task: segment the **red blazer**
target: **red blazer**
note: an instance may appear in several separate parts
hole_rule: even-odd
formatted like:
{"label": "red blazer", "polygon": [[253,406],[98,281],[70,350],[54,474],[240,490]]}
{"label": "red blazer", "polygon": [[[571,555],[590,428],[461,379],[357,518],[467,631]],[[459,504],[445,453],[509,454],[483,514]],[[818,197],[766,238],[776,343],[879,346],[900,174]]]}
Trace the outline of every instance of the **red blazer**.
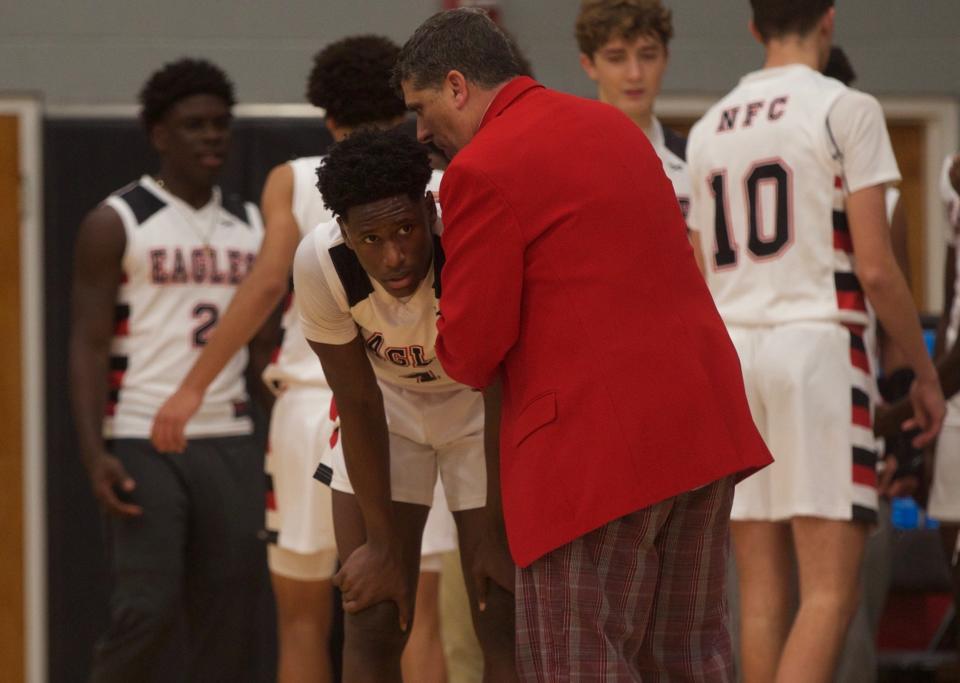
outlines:
{"label": "red blazer", "polygon": [[645,134],[615,107],[547,90],[532,79],[520,77],[508,83],[494,99],[475,137],[453,160],[442,180],[444,266],[437,355],[450,377],[480,389],[502,372],[504,389],[501,430],[501,480],[505,519],[512,555],[520,566],[618,517],[735,473],[745,475],[773,461],[748,412],[738,357],[696,264],[673,188]]}

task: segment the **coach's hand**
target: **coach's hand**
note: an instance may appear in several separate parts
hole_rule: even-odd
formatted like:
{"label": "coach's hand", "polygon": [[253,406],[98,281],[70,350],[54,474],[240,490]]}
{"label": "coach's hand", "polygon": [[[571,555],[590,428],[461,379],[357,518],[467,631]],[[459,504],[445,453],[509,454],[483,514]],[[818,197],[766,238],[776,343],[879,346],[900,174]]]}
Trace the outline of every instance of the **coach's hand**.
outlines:
{"label": "coach's hand", "polygon": [[934,372],[932,379],[915,379],[911,386],[909,397],[914,409],[914,416],[903,423],[902,427],[904,431],[919,429],[920,433],[913,439],[912,444],[915,448],[921,448],[933,442],[940,431],[945,415],[945,402],[938,378]]}
{"label": "coach's hand", "polygon": [[490,582],[495,583],[512,594],[515,592],[515,585],[516,567],[510,555],[505,532],[502,526],[491,522],[477,549],[472,569],[473,579],[480,611],[485,611]]}
{"label": "coach's hand", "polygon": [[379,603],[391,601],[397,605],[401,630],[406,631],[410,622],[413,589],[409,584],[399,548],[394,548],[387,545],[375,545],[368,542],[360,546],[350,554],[340,570],[333,578],[333,583],[341,591],[344,612],[353,614]]}
{"label": "coach's hand", "polygon": [[131,493],[136,487],[135,482],[126,471],[122,464],[116,457],[104,452],[87,465],[93,493],[103,507],[105,511],[119,517],[134,517],[142,514],[142,507],[123,501],[122,497]]}
{"label": "coach's hand", "polygon": [[152,425],[150,438],[153,445],[158,451],[166,453],[181,453],[186,449],[185,426],[197,411],[202,403],[203,393],[187,387],[181,387],[169,397],[156,414]]}

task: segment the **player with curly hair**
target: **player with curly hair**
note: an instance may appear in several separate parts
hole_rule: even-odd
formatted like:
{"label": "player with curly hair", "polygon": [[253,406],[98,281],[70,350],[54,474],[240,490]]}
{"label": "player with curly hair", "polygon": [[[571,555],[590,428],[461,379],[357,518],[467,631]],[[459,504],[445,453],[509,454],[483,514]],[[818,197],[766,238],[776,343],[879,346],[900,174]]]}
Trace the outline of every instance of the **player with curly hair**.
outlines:
{"label": "player with curly hair", "polygon": [[[262,223],[257,207],[221,195],[215,184],[229,144],[233,88],[223,71],[206,61],[185,59],[165,65],[148,80],[140,95],[143,125],[159,158],[159,170],[114,193],[84,219],[76,241],[70,355],[71,391],[79,447],[94,493],[106,512],[113,585],[110,601],[110,625],[95,649],[91,680],[99,683],[153,680],[172,633],[184,619],[190,631],[186,681],[250,681],[256,676],[257,605],[267,589],[264,549],[259,537],[263,494],[262,453],[253,439],[243,372],[248,364],[247,349],[237,349],[216,373],[194,419],[187,428],[182,453],[153,448],[149,440],[151,417],[197,355],[251,266],[262,239]],[[256,373],[269,361],[270,345],[265,339],[251,347],[250,366]]]}
{"label": "player with curly hair", "polygon": [[[279,680],[328,681],[332,675],[328,650],[317,645],[328,642],[332,624],[331,579],[337,565],[329,490],[311,478],[335,438],[335,414],[328,411],[332,395],[316,357],[307,345],[300,328],[297,295],[290,295],[284,308],[282,345],[263,377],[278,396],[272,412],[266,464],[268,487],[266,522],[269,537],[268,558],[277,605],[280,650]],[[183,432],[212,379],[236,351],[244,346],[289,290],[290,274],[297,243],[318,224],[333,218],[316,187],[316,170],[323,157],[313,155],[279,165],[270,172],[261,197],[267,232],[255,266],[197,361],[155,418],[152,438],[159,449],[177,450],[183,446]],[[305,93],[308,101],[323,110],[325,125],[337,142],[361,128],[392,128],[404,121],[405,107],[390,83],[391,68],[400,49],[388,38],[362,34],[335,41],[315,54]],[[437,612],[440,553],[456,549],[455,529],[448,510],[438,508],[431,516],[424,546],[429,570],[422,575],[422,609],[404,657],[404,667],[418,670],[416,681],[442,680],[444,667]]]}
{"label": "player with curly hair", "polygon": [[[487,544],[486,481],[483,396],[449,378],[436,359],[434,346],[444,258],[438,238],[441,231],[434,196],[427,189],[431,174],[427,150],[401,131],[360,131],[333,147],[319,170],[319,189],[336,220],[319,226],[300,243],[293,266],[303,332],[320,360],[339,409],[341,436],[330,468],[321,467],[317,475],[331,484],[338,551],[344,566],[333,579],[342,591],[345,611],[344,680],[400,682],[399,662],[413,614],[422,536],[438,474],[457,525],[464,575],[475,577]],[[506,591],[488,591],[484,581],[467,581],[474,623],[484,656],[484,681],[515,681],[513,600]],[[498,574],[512,577],[514,569],[508,559]]]}

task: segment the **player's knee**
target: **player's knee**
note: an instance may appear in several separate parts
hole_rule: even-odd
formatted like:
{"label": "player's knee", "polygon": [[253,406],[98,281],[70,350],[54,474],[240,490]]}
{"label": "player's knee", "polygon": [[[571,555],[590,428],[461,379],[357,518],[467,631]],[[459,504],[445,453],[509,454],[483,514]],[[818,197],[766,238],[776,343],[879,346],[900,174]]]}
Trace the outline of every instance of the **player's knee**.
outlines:
{"label": "player's knee", "polygon": [[405,632],[400,628],[398,611],[394,602],[382,602],[354,614],[345,615],[345,633],[347,647],[357,650],[364,657],[372,657],[382,660],[399,659],[410,632]]}

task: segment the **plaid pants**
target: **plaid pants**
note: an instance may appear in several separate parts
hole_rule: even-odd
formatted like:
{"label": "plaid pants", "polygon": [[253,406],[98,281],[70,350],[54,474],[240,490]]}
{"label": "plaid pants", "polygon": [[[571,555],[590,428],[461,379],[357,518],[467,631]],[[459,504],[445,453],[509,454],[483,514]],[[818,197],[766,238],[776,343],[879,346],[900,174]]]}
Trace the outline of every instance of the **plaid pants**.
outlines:
{"label": "plaid pants", "polygon": [[621,517],[553,551],[518,572],[516,585],[517,665],[522,681],[544,683],[631,682],[727,682],[733,680],[732,649],[728,630],[724,580],[728,547],[728,525],[734,487],[734,478],[727,478]]}

